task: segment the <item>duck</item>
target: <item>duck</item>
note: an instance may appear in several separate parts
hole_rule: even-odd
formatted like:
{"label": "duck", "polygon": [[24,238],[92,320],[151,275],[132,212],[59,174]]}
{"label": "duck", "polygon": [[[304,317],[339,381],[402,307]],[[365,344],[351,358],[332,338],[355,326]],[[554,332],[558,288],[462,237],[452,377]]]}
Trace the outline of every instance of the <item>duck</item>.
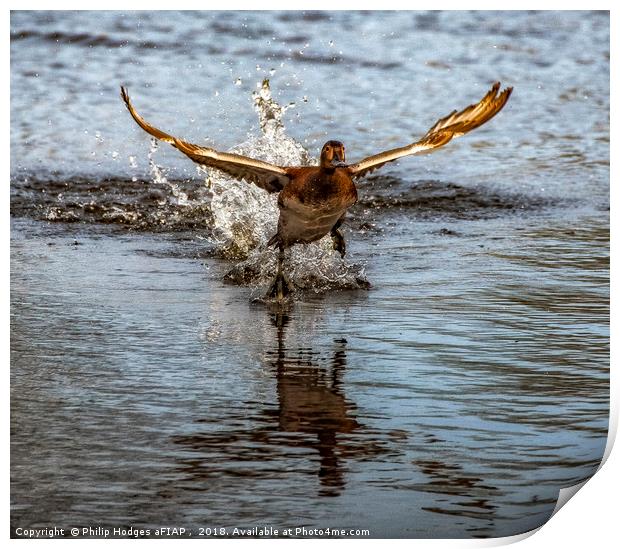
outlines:
{"label": "duck", "polygon": [[307,244],[318,240],[329,234],[332,240],[334,250],[344,258],[346,253],[345,239],[340,229],[347,211],[357,200],[358,195],[355,181],[391,162],[406,156],[429,152],[485,124],[503,109],[511,95],[513,88],[507,87],[500,91],[500,82],[495,82],[481,100],[459,111],[455,110],[436,121],[421,138],[410,144],[378,153],[351,164],[347,164],[344,144],[338,140],[329,140],[322,147],[318,166],[280,166],[252,158],[191,143],[160,130],[149,123],[135,110],[126,87],[121,86],[121,97],[134,121],[146,132],[157,139],[168,143],[201,166],[220,170],[233,178],[254,184],[270,193],[278,193],[279,218],[276,232],[266,245],[278,248],[277,272],[266,296],[282,302],[295,291],[284,270],[285,250],[296,244]]}

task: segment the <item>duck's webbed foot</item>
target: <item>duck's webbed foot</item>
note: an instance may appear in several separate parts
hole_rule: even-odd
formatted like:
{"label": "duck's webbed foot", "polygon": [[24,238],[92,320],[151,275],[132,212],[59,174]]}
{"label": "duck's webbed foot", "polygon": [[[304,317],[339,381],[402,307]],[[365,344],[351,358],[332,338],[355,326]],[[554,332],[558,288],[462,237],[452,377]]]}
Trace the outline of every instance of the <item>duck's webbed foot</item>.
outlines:
{"label": "duck's webbed foot", "polygon": [[337,229],[332,229],[330,234],[332,238],[333,244],[333,249],[339,252],[344,259],[346,252],[346,244],[343,236],[341,232]]}
{"label": "duck's webbed foot", "polygon": [[284,274],[283,272],[278,272],[274,280],[267,293],[266,297],[275,299],[279,301],[283,300],[290,295],[293,291],[293,286]]}

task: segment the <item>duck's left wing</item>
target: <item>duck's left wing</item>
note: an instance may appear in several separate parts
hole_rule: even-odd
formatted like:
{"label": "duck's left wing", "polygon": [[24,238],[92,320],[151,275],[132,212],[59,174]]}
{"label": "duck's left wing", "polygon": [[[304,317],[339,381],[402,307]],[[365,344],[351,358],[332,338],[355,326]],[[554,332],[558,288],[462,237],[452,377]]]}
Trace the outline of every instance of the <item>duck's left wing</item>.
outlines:
{"label": "duck's left wing", "polygon": [[511,94],[513,87],[508,87],[499,93],[500,83],[496,82],[488,93],[477,103],[469,106],[461,111],[454,111],[434,124],[422,139],[407,146],[386,151],[376,155],[366,158],[359,162],[348,167],[349,172],[352,178],[360,177],[388,163],[404,156],[417,154],[443,146],[452,139],[460,136],[484,124],[494,116],[503,108]]}
{"label": "duck's left wing", "polygon": [[144,130],[158,139],[169,143],[197,163],[201,165],[218,169],[237,179],[251,182],[270,192],[278,192],[289,182],[290,178],[287,171],[283,168],[269,163],[236,154],[220,152],[214,149],[190,143],[175,137],[156,128],[144,120],[135,110],[131,102],[126,89],[121,86],[121,96],[135,122]]}

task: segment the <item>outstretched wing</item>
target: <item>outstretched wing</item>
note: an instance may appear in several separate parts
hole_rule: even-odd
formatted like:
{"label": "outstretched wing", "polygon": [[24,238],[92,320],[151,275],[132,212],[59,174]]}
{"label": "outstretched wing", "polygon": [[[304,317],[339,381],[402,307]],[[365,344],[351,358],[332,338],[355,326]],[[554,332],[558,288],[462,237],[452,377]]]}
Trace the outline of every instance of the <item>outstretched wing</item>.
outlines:
{"label": "outstretched wing", "polygon": [[437,121],[430,129],[423,138],[416,142],[406,146],[386,151],[364,159],[348,168],[351,177],[355,178],[360,177],[392,161],[404,156],[416,154],[443,146],[452,139],[460,136],[484,124],[494,116],[503,108],[511,94],[513,87],[508,87],[499,93],[500,83],[496,82],[491,89],[477,104],[473,104],[459,112],[455,111]]}
{"label": "outstretched wing", "polygon": [[290,178],[286,170],[280,167],[269,163],[239,155],[220,152],[210,148],[201,146],[187,142],[168,134],[154,127],[144,120],[135,110],[131,102],[126,89],[121,86],[121,96],[131,115],[138,125],[145,131],[158,139],[169,143],[200,165],[218,169],[237,179],[249,181],[270,192],[278,192],[289,182]]}

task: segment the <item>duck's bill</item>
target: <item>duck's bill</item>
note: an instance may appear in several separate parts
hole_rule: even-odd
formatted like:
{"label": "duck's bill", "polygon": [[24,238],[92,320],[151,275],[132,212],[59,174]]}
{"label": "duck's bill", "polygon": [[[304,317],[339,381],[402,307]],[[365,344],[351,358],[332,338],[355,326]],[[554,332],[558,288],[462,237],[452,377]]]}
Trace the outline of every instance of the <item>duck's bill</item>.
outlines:
{"label": "duck's bill", "polygon": [[331,163],[332,166],[336,168],[345,167],[347,166],[346,163],[339,160],[332,160]]}

